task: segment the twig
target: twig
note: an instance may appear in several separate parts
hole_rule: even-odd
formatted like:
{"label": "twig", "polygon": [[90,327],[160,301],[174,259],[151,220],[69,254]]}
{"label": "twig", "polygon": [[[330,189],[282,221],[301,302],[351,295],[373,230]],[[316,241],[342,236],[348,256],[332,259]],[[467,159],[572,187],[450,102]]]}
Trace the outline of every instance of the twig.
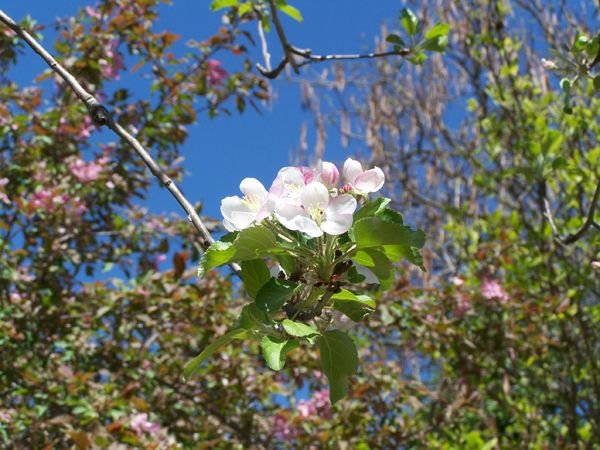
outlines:
{"label": "twig", "polygon": [[263,68],[263,70],[268,72],[272,71],[271,64],[271,56],[268,50],[268,46],[261,20],[259,19],[257,23],[258,32],[261,43],[263,58],[265,62],[266,68]]}
{"label": "twig", "polygon": [[591,202],[586,220],[579,230],[573,234],[568,235],[563,241],[567,245],[575,242],[580,239],[583,234],[593,225],[594,221],[594,216],[595,210],[600,199],[600,180],[599,180]]}
{"label": "twig", "polygon": [[600,228],[594,220],[594,216],[597,205],[600,199],[600,180],[598,183],[594,192],[586,219],[583,225],[574,233],[562,238],[554,221],[553,215],[548,201],[544,197],[544,215],[547,217],[555,238],[558,242],[565,245],[569,245],[579,240],[590,227]]}
{"label": "twig", "polygon": [[[338,54],[318,55],[314,54],[308,49],[300,49],[290,45],[290,52],[304,58],[303,62],[296,63],[296,67],[300,68],[310,64],[329,61],[344,60],[371,59],[392,56],[399,56],[404,57],[408,56],[412,51],[408,48],[403,48],[396,50],[384,52],[376,52],[357,54]],[[278,66],[274,69],[270,71],[264,69],[261,65],[257,64],[257,68],[262,75],[270,79],[274,79],[278,76],[288,63],[288,57],[284,55],[284,57]]]}
{"label": "twig", "polygon": [[292,47],[289,43],[286,36],[282,25],[280,21],[276,5],[274,0],[269,0],[269,4],[271,12],[272,19],[275,26],[276,30],[284,52],[285,60],[290,63],[296,74],[299,74],[298,66],[293,56]]}
{"label": "twig", "polygon": [[[86,106],[95,125],[107,127],[126,142],[138,155],[144,162],[151,172],[167,189],[177,201],[187,214],[188,219],[194,226],[202,238],[202,245],[205,250],[214,240],[195,209],[175,183],[159,166],[139,141],[135,138],[113,119],[107,108],[97,101],[93,95],[84,89],[74,76],[56,61],[28,32],[24,30],[11,18],[0,9],[0,20],[25,41],[33,51],[37,53],[50,67],[56,73],[65,81],[77,96]],[[231,265],[235,272],[239,272],[239,266]]]}

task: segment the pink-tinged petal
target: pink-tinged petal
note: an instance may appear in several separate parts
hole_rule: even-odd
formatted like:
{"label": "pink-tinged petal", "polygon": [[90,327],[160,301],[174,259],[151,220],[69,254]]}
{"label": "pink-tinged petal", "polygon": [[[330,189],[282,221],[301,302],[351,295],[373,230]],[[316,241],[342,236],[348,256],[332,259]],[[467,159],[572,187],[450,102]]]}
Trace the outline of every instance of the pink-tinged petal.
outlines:
{"label": "pink-tinged petal", "polygon": [[361,163],[349,157],[344,163],[343,172],[343,176],[347,183],[354,185],[356,178],[363,173],[363,171]]}
{"label": "pink-tinged petal", "polygon": [[334,187],[337,183],[339,179],[339,172],[337,168],[333,163],[329,162],[322,162],[321,167],[320,177],[320,181],[328,187]]}
{"label": "pink-tinged petal", "polygon": [[329,215],[321,225],[321,229],[328,234],[333,235],[339,235],[344,233],[349,230],[352,225],[353,219],[353,214],[340,214],[329,217]]}
{"label": "pink-tinged petal", "polygon": [[383,185],[385,181],[385,177],[383,172],[380,168],[376,167],[366,171],[357,177],[353,185],[356,190],[362,193],[368,193],[377,192]]}
{"label": "pink-tinged petal", "polygon": [[258,213],[257,212],[256,221],[258,222],[272,215],[275,209],[277,202],[277,198],[269,193],[266,199]]}
{"label": "pink-tinged petal", "polygon": [[329,203],[329,192],[326,186],[319,182],[313,182],[303,188],[301,195],[302,206],[310,213],[314,210],[318,210],[324,213]]}
{"label": "pink-tinged petal", "polygon": [[299,169],[302,173],[304,177],[304,181],[306,185],[313,181],[315,177],[315,173],[314,172],[310,167],[304,166],[300,166]]}
{"label": "pink-tinged petal", "polygon": [[298,168],[294,167],[286,167],[281,169],[269,190],[269,194],[270,194],[279,198],[284,198],[294,202],[296,204],[300,205],[300,198],[299,200],[300,193],[305,184],[304,176]]}
{"label": "pink-tinged petal", "polygon": [[255,196],[262,202],[266,199],[268,194],[266,190],[261,182],[254,178],[244,178],[240,184],[240,190],[246,197]]}
{"label": "pink-tinged petal", "polygon": [[335,197],[331,200],[328,207],[326,211],[327,216],[343,214],[352,214],[355,212],[357,205],[357,201],[353,196],[346,194],[342,194]]}

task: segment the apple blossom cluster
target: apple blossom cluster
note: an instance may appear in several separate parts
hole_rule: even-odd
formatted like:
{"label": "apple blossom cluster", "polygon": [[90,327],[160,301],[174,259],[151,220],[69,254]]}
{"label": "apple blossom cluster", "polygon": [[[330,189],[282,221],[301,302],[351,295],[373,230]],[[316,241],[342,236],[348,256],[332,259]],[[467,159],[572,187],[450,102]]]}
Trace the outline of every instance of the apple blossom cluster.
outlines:
{"label": "apple blossom cluster", "polygon": [[325,233],[331,235],[340,235],[348,231],[352,225],[353,215],[358,205],[357,198],[366,198],[369,194],[380,190],[385,180],[383,171],[377,167],[364,171],[360,162],[348,157],[342,169],[343,184],[340,185],[340,174],[338,169],[332,162],[322,162],[316,170],[306,167],[287,167],[280,169],[268,192],[261,182],[254,178],[245,178],[239,186],[244,197],[232,196],[224,198],[221,203],[221,212],[224,218],[223,223],[227,231],[240,231],[256,224],[268,218],[274,218],[284,227],[292,231],[299,231],[311,237],[320,237]]}

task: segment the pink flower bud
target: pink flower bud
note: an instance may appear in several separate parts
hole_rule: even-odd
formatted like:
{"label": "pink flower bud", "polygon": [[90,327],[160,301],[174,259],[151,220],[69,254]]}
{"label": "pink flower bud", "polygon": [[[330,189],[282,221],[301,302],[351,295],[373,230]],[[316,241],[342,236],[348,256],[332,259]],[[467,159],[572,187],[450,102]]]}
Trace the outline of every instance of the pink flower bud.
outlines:
{"label": "pink flower bud", "polygon": [[321,180],[327,187],[332,187],[336,185],[339,179],[339,172],[337,168],[333,163],[329,162],[323,162],[322,165],[320,174]]}

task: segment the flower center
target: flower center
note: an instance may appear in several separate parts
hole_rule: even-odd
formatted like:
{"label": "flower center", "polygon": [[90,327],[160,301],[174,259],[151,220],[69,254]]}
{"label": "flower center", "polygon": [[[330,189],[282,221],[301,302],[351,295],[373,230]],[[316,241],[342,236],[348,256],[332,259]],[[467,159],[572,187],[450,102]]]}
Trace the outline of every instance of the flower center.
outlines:
{"label": "flower center", "polygon": [[261,206],[259,197],[255,194],[244,195],[243,203],[253,212],[257,212],[260,210]]}
{"label": "flower center", "polygon": [[324,209],[317,206],[313,206],[308,208],[308,212],[309,214],[315,222],[319,225],[321,224],[325,216],[325,211]]}

